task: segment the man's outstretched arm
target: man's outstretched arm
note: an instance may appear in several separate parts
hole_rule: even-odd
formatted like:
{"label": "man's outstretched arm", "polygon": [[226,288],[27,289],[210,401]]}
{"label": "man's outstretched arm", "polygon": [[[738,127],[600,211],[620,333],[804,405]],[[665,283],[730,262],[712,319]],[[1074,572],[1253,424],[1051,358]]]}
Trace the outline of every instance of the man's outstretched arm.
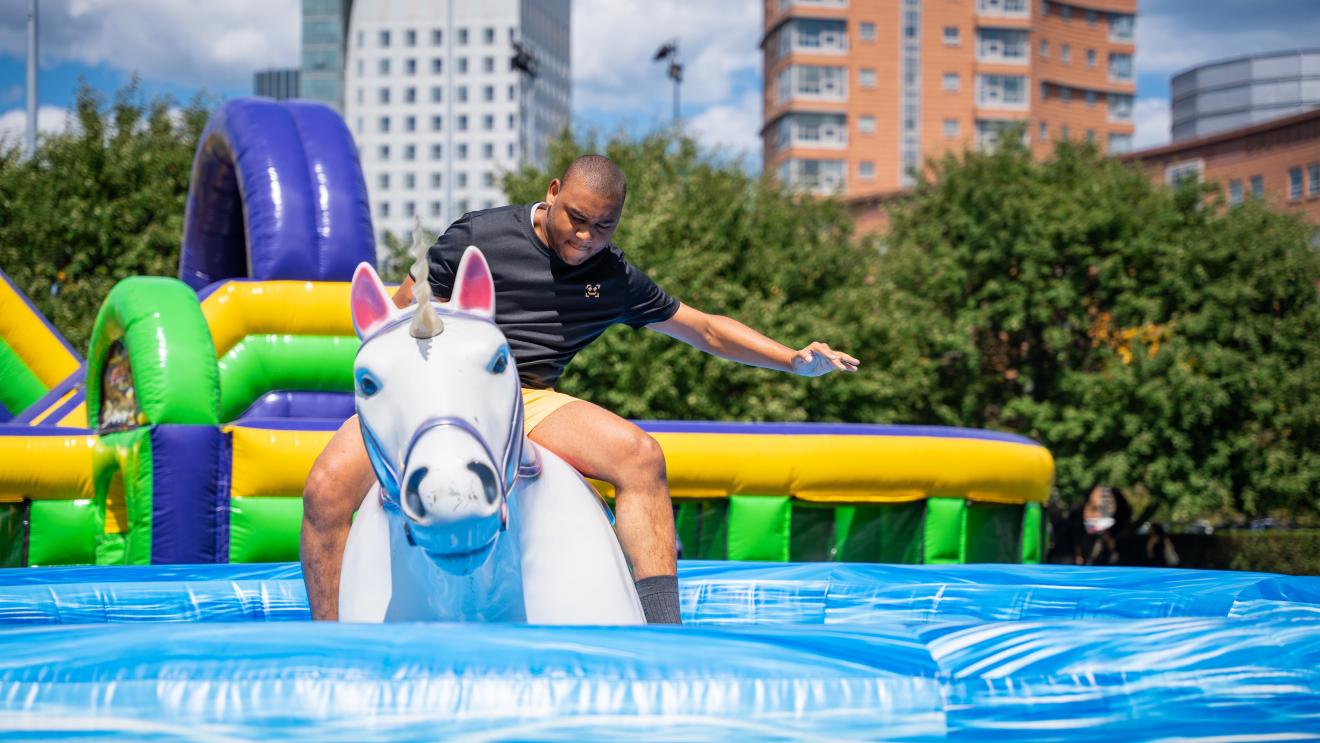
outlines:
{"label": "man's outstretched arm", "polygon": [[668,320],[647,325],[648,328],[682,341],[702,351],[739,363],[807,376],[819,376],[833,371],[856,372],[860,362],[855,357],[833,349],[823,342],[814,342],[798,350],[792,349],[729,317],[705,313],[681,303],[678,312]]}

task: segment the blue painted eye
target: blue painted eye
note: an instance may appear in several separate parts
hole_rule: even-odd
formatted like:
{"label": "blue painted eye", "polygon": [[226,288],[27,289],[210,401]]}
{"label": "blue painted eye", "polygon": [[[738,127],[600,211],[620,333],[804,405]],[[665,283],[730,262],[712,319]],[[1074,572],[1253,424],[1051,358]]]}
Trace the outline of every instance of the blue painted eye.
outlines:
{"label": "blue painted eye", "polygon": [[499,349],[488,364],[486,369],[494,374],[502,374],[507,368],[509,359],[507,345]]}
{"label": "blue painted eye", "polygon": [[359,369],[355,374],[357,387],[360,394],[364,397],[370,397],[375,395],[381,388],[381,384],[367,369]]}

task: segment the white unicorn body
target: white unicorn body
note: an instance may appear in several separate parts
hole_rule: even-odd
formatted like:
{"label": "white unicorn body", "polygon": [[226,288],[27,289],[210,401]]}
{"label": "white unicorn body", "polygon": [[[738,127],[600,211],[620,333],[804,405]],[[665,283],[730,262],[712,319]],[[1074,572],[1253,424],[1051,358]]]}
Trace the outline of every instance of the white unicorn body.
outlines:
{"label": "white unicorn body", "polygon": [[355,393],[359,422],[379,483],[366,496],[349,533],[341,574],[339,615],[342,621],[369,622],[429,620],[470,621],[523,621],[552,624],[638,624],[644,621],[636,591],[603,503],[581,476],[560,458],[525,438],[518,374],[504,337],[493,321],[495,288],[481,251],[469,246],[456,273],[453,295],[447,305],[429,302],[404,310],[395,309],[374,270],[364,262],[355,272],[351,290],[352,322],[363,343],[355,361]]}

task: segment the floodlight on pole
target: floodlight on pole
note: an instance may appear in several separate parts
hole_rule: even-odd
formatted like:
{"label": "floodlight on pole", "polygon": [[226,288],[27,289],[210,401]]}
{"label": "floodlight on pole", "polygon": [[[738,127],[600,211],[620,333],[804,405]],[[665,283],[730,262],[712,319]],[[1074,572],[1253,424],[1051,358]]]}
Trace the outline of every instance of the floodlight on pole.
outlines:
{"label": "floodlight on pole", "polygon": [[683,65],[680,58],[678,40],[674,39],[662,45],[657,51],[653,58],[653,62],[669,60],[668,75],[673,81],[673,123],[676,134],[681,129],[681,96],[680,92],[683,76]]}

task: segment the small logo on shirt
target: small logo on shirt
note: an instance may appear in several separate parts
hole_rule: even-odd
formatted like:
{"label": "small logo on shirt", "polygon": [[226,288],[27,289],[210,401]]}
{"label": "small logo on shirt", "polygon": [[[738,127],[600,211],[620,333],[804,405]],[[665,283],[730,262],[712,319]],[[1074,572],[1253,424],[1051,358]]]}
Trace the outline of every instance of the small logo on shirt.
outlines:
{"label": "small logo on shirt", "polygon": [[590,298],[600,298],[600,293],[601,283],[592,284],[588,283],[585,288],[585,297]]}

